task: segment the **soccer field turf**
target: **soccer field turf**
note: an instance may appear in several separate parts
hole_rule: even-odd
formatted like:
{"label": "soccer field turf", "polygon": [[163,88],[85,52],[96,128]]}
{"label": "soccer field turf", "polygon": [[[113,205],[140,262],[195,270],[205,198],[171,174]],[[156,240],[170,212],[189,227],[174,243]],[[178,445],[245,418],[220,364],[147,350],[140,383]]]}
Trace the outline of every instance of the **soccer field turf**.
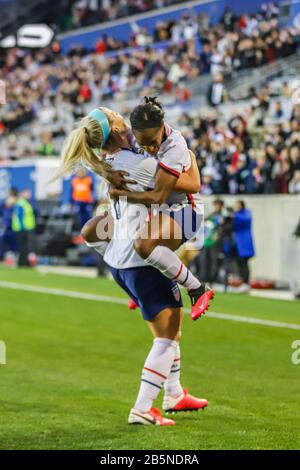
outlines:
{"label": "soccer field turf", "polygon": [[[181,345],[182,353],[182,383],[195,395],[208,398],[209,406],[204,412],[175,415],[177,426],[168,428],[135,426],[126,425],[127,416],[137,394],[142,367],[152,342],[151,336],[138,311],[132,312],[124,305],[113,302],[75,298],[38,292],[27,292],[17,287],[13,289],[0,287],[0,339],[7,344],[7,364],[0,367],[0,449],[256,449],[300,449],[300,366],[291,364],[292,342],[300,339],[300,330],[228,320],[208,315],[194,323],[185,315]],[[300,303],[253,298],[245,295],[217,294],[211,310],[238,316],[256,318],[300,325]],[[88,279],[49,274],[44,275],[28,270],[10,270],[2,268],[0,272],[0,281],[115,297],[126,299],[122,291],[111,281],[103,279]]]}

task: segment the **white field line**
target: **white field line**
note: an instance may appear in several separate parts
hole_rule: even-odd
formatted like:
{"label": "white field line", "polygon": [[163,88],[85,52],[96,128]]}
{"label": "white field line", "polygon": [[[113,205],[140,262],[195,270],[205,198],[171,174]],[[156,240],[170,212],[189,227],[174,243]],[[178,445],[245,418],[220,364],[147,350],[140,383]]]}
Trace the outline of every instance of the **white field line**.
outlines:
{"label": "white field line", "polygon": [[[127,300],[117,297],[100,295],[53,288],[49,288],[38,286],[4,281],[0,281],[0,288],[5,288],[10,289],[57,296],[81,299],[86,300],[127,305]],[[225,320],[250,324],[259,325],[275,328],[298,330],[300,331],[300,324],[295,324],[275,321],[244,316],[241,316],[224,313],[209,312],[206,318],[213,318],[221,320]],[[184,308],[185,313],[189,313],[190,309]]]}

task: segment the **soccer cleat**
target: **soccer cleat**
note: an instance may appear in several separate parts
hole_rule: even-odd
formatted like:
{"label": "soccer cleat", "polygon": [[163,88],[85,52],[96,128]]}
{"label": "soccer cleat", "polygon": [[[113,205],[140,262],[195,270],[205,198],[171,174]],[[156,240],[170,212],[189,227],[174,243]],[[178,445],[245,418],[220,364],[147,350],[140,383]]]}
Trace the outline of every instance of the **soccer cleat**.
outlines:
{"label": "soccer cleat", "polygon": [[205,399],[200,399],[193,396],[188,393],[187,389],[185,389],[182,395],[176,398],[170,397],[168,396],[164,397],[163,404],[163,410],[167,412],[177,412],[192,411],[196,411],[200,409],[203,409],[208,406],[208,401]]}
{"label": "soccer cleat", "polygon": [[144,413],[132,408],[130,412],[128,420],[128,424],[134,424],[151,425],[168,426],[172,426],[176,424],[174,420],[162,417],[160,410],[157,408],[151,408],[148,412]]}
{"label": "soccer cleat", "polygon": [[132,299],[130,298],[128,301],[128,308],[131,310],[136,310],[138,308],[138,304]]}
{"label": "soccer cleat", "polygon": [[192,304],[191,317],[192,320],[196,320],[204,314],[209,307],[209,303],[214,297],[214,291],[209,287],[205,284],[201,284],[201,286],[197,289],[190,291],[189,292]]}

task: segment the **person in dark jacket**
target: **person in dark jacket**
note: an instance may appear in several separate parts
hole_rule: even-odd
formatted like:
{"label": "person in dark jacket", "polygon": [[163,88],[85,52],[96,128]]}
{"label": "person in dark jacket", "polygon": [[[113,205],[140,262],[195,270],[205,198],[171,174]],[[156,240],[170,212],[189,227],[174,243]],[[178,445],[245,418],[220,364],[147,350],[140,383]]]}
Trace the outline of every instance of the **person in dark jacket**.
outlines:
{"label": "person in dark jacket", "polygon": [[16,189],[12,188],[7,198],[6,199],[1,211],[3,228],[2,233],[0,251],[0,259],[4,258],[6,253],[9,252],[16,253],[17,249],[17,245],[16,236],[12,229],[12,219],[15,201],[16,203],[17,193]]}
{"label": "person in dark jacket", "polygon": [[252,233],[252,216],[250,211],[246,207],[244,201],[240,200],[236,202],[233,217],[233,232],[238,264],[239,270],[243,283],[240,289],[242,291],[248,291],[250,288],[249,282],[250,276],[249,263],[249,259],[255,255],[254,245]]}

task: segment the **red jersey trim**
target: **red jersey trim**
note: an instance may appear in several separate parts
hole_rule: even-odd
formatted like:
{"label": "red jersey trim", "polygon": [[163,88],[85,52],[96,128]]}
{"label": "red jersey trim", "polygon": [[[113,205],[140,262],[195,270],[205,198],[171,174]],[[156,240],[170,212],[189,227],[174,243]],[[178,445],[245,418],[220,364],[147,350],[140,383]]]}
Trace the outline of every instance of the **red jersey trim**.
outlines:
{"label": "red jersey trim", "polygon": [[181,174],[177,171],[168,167],[164,164],[161,162],[160,161],[159,166],[169,173],[175,175],[173,176],[179,177],[180,175]]}

